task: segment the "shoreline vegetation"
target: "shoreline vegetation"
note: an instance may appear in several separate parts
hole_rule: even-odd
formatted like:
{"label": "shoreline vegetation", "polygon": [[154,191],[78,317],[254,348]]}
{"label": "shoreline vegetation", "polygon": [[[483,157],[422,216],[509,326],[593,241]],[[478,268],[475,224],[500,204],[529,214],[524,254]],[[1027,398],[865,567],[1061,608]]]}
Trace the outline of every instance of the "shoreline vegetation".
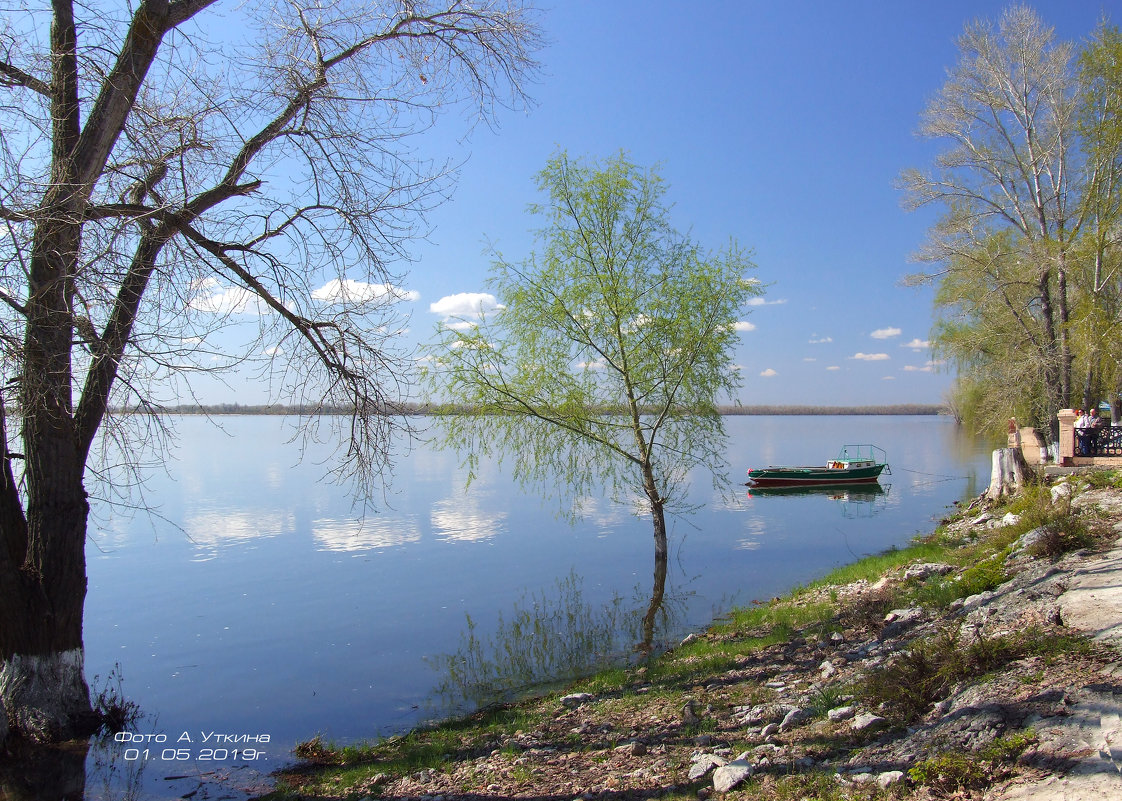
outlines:
{"label": "shoreline vegetation", "polygon": [[369,742],[337,746],[316,737],[295,749],[300,762],[279,772],[270,799],[396,799],[466,801],[489,797],[696,801],[717,794],[757,801],[976,798],[993,787],[1066,772],[1078,757],[1058,732],[1080,704],[1093,704],[1098,671],[1118,656],[1063,622],[1059,600],[1079,570],[1110,547],[1122,522],[1122,472],[1099,472],[1029,487],[1001,505],[980,498],[951,510],[931,534],[917,536],[910,546],[863,558],[778,598],[733,611],[672,649],[645,662],[600,672],[556,692],[490,706],[470,715]]}
{"label": "shoreline vegetation", "polygon": [[[850,406],[792,405],[719,405],[716,410],[723,416],[767,416],[790,415],[817,416],[852,415],[900,415],[919,416],[952,415],[946,404],[913,404]],[[169,415],[282,415],[310,416],[319,415],[348,415],[353,413],[353,408],[342,406],[314,405],[285,405],[222,403],[218,404],[184,404],[159,408],[158,413]],[[427,416],[473,414],[472,408],[458,405],[405,402],[387,407],[386,413],[405,416]],[[113,413],[120,414],[151,413],[151,409],[117,408]],[[621,407],[620,414],[626,413]]]}

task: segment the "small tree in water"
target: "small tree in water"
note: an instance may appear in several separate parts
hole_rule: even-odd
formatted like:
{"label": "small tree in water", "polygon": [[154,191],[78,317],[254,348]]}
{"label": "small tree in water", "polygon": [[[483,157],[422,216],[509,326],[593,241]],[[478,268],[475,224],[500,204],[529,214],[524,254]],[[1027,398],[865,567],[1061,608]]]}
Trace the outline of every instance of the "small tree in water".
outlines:
{"label": "small tree in water", "polygon": [[443,327],[432,373],[437,394],[471,412],[443,418],[449,444],[477,459],[480,455],[510,456],[518,479],[574,500],[568,511],[579,516],[581,499],[605,487],[618,499],[638,493],[652,516],[656,558],[655,587],[648,629],[660,604],[667,556],[665,509],[683,497],[687,473],[698,467],[707,468],[718,482],[725,480],[724,431],[716,400],[740,387],[739,374],[732,361],[737,323],[748,300],[763,293],[759,282],[744,275],[753,265],[735,242],[719,254],[708,253],[671,228],[662,179],[619,156],[600,164],[571,160],[562,152],[538,175],[538,186],[548,199],[529,208],[544,223],[536,236],[541,249],[515,264],[497,254],[489,281],[499,304],[495,311]]}

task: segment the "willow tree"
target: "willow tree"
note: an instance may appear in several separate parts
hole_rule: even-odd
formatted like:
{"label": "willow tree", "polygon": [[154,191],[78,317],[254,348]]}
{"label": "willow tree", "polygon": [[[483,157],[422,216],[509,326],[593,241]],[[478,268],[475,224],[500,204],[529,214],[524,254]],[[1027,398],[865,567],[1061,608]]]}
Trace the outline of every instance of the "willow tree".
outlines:
{"label": "willow tree", "polygon": [[753,265],[735,244],[713,254],[676,232],[670,224],[664,185],[656,171],[644,170],[621,155],[601,163],[573,160],[563,153],[552,158],[536,180],[546,200],[529,208],[542,223],[536,241],[541,249],[514,263],[497,254],[488,281],[501,307],[489,315],[443,328],[432,371],[437,396],[471,411],[443,418],[449,443],[470,454],[512,457],[517,478],[575,501],[566,508],[579,516],[580,500],[606,488],[619,500],[637,497],[652,517],[657,577],[647,629],[660,602],[667,557],[666,509],[683,500],[686,476],[697,467],[707,468],[718,481],[724,476],[724,429],[716,404],[740,385],[732,354],[738,336],[735,326],[747,300],[761,293],[760,284],[744,274]]}
{"label": "willow tree", "polygon": [[[407,137],[429,128],[442,108],[466,108],[488,119],[504,101],[520,102],[538,34],[533,19],[517,0],[370,2],[289,0],[229,7],[223,19],[212,0],[162,0],[90,6],[55,0],[47,10],[6,10],[0,21],[0,508],[0,697],[16,732],[38,740],[66,737],[82,727],[90,712],[82,636],[89,475],[102,478],[99,443],[139,417],[114,418],[111,405],[151,411],[188,386],[174,379],[221,362],[234,365],[267,348],[273,361],[263,365],[279,396],[304,403],[326,402],[354,410],[343,426],[343,471],[371,490],[384,467],[403,367],[392,348],[394,272],[426,211],[448,191],[449,169],[415,158]],[[231,352],[212,335],[223,322],[254,322],[245,351]],[[115,455],[136,453],[128,442]]]}
{"label": "willow tree", "polygon": [[[1074,353],[1071,340],[1071,254],[1086,215],[1080,203],[1076,114],[1076,81],[1071,44],[1059,40],[1032,9],[1015,5],[1004,12],[996,26],[985,19],[968,24],[959,41],[959,58],[942,89],[929,103],[921,120],[920,134],[947,144],[929,171],[911,170],[902,179],[912,206],[943,205],[947,214],[934,226],[921,258],[941,265],[938,271],[918,276],[917,280],[953,280],[960,286],[975,282],[973,293],[998,292],[1014,284],[1011,294],[1030,316],[1039,389],[1047,398],[1044,411],[1034,422],[1046,425],[1056,410],[1069,405],[1072,395]],[[1002,359],[1022,356],[1015,352],[1028,333],[1024,325],[1012,340],[991,339],[994,367]],[[1002,276],[985,271],[995,236],[1016,251],[1005,254]],[[936,339],[937,347],[967,362],[980,358],[972,344],[965,350],[956,347],[963,339]],[[1012,410],[1007,403],[1000,412],[1007,418]]]}

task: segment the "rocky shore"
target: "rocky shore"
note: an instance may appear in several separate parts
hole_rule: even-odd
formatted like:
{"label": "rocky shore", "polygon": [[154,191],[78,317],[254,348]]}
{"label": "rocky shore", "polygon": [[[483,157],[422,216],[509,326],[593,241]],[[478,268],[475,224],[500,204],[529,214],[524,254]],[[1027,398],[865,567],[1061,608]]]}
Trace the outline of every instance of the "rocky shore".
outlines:
{"label": "rocky shore", "polygon": [[970,508],[914,549],[869,562],[866,576],[811,586],[698,634],[648,666],[596,676],[565,693],[492,709],[466,719],[360,748],[334,749],[316,740],[301,747],[306,762],[281,776],[275,798],[402,798],[448,801],[489,798],[612,799],[656,797],[786,799],[974,798],[1007,801],[1122,798],[1122,660],[1122,488],[1092,487],[1078,478],[1035,492],[1035,500],[1005,509]]}

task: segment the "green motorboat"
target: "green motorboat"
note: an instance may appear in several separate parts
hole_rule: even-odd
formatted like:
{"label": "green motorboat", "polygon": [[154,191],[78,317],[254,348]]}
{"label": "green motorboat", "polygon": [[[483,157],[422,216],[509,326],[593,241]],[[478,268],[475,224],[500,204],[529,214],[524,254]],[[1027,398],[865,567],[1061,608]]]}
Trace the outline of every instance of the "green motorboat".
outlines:
{"label": "green motorboat", "polygon": [[771,466],[764,468],[752,468],[747,471],[750,487],[787,487],[844,485],[876,482],[883,471],[892,472],[887,463],[885,452],[876,445],[845,445],[837,457],[822,466]]}

